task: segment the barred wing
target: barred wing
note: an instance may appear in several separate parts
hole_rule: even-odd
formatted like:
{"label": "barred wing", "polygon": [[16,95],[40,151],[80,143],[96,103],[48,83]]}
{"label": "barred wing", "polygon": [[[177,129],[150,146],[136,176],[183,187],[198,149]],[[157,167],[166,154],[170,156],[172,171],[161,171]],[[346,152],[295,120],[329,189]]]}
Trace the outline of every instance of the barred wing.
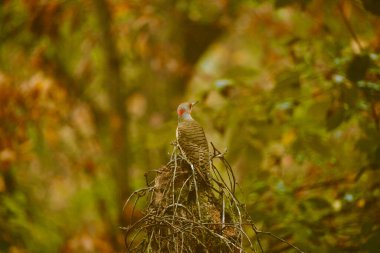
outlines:
{"label": "barred wing", "polygon": [[196,167],[200,169],[203,173],[207,174],[208,169],[209,165],[209,154],[208,143],[203,129],[198,122],[194,121],[185,121],[178,124],[177,133],[177,141],[180,147],[180,148],[186,159]]}

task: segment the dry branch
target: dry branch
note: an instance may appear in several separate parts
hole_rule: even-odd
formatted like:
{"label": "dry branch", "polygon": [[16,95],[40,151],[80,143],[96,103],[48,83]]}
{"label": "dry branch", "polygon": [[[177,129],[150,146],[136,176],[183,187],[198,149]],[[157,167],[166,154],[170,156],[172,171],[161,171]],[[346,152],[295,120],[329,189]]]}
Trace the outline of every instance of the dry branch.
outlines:
{"label": "dry branch", "polygon": [[[213,150],[210,160],[210,182],[206,182],[197,177],[193,166],[187,162],[178,150],[178,146],[174,142],[174,149],[170,160],[166,165],[155,171],[156,175],[153,181],[148,183],[147,188],[135,191],[127,200],[124,206],[131,205],[134,198],[133,209],[142,197],[147,202],[142,219],[127,227],[121,227],[125,234],[125,244],[128,252],[264,252],[259,239],[260,234],[269,235],[285,243],[300,252],[303,252],[286,241],[268,232],[259,231],[247,215],[242,205],[235,196],[235,177],[229,164],[222,153],[212,145]],[[217,168],[214,163],[219,159],[222,168]],[[248,234],[247,229],[251,229],[253,236]]]}

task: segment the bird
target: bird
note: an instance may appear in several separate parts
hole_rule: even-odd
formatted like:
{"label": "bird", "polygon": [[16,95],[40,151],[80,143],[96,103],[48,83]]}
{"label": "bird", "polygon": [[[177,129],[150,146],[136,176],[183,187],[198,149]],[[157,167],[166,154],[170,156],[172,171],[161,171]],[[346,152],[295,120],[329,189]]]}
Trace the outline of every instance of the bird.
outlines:
{"label": "bird", "polygon": [[185,159],[195,170],[206,184],[210,183],[209,182],[208,178],[210,167],[209,161],[210,155],[209,151],[208,142],[203,129],[201,125],[197,121],[192,118],[191,114],[193,106],[198,102],[184,102],[179,105],[177,109],[178,119],[178,124],[176,132],[177,143],[182,154]]}

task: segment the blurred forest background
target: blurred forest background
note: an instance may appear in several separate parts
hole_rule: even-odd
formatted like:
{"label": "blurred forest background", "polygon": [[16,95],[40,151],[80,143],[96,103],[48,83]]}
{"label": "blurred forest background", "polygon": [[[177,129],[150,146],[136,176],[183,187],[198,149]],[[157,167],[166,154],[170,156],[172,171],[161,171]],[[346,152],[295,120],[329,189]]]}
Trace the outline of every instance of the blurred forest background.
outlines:
{"label": "blurred forest background", "polygon": [[[125,252],[123,235],[118,227],[127,225],[138,217],[128,217],[129,207],[122,211],[123,203],[133,191],[145,186],[144,172],[158,168],[169,160],[177,122],[176,108],[179,102],[201,100],[193,112],[194,116],[204,127],[209,140],[221,150],[228,148],[227,158],[237,176],[241,191],[239,197],[258,228],[280,236],[307,252],[380,252],[380,6],[377,0],[154,0],[2,0],[0,7],[0,252]],[[268,237],[261,237],[266,252],[295,252],[287,245]]]}

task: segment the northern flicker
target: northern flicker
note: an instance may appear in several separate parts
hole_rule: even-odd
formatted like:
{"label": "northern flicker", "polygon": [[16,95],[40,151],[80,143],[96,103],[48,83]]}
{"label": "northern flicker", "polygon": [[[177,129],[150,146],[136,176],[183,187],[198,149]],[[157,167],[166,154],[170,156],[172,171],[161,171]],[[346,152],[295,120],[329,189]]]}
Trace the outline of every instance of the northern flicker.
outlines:
{"label": "northern flicker", "polygon": [[177,128],[176,133],[177,142],[181,151],[181,152],[187,161],[192,164],[194,168],[201,178],[207,183],[209,183],[208,179],[209,167],[209,152],[208,143],[203,129],[199,123],[192,118],[191,114],[192,108],[197,102],[192,103],[188,102],[180,104],[177,109],[178,119],[178,124]]}

